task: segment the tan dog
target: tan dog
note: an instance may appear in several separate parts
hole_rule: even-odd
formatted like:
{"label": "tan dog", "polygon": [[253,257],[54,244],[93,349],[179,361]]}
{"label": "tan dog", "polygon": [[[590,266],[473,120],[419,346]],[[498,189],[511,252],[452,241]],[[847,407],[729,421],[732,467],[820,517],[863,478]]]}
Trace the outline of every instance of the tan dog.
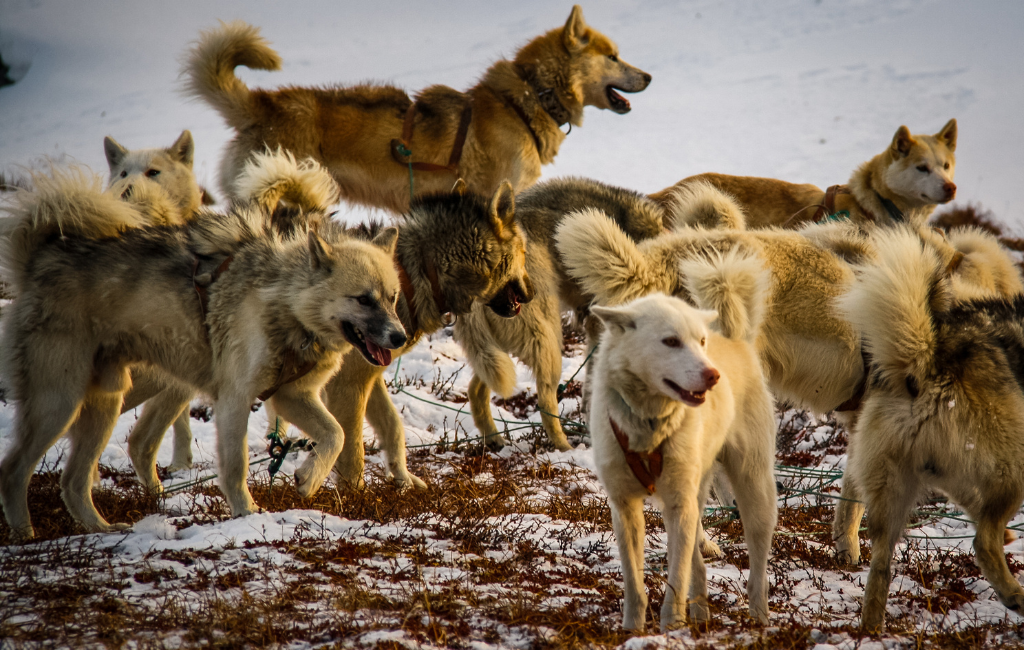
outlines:
{"label": "tan dog", "polygon": [[490,67],[478,84],[464,93],[439,84],[420,91],[413,100],[400,88],[382,85],[323,88],[288,87],[272,91],[248,89],[232,71],[240,64],[255,69],[278,70],[282,62],[255,27],[239,22],[228,23],[203,33],[186,61],[187,92],[211,104],[238,133],[227,149],[221,166],[220,183],[227,197],[239,196],[234,182],[250,153],[280,146],[301,158],[312,157],[330,170],[348,201],[399,212],[408,210],[410,194],[408,160],[423,164],[415,175],[416,194],[447,192],[458,176],[464,179],[471,192],[491,197],[503,180],[509,180],[516,192],[533,184],[540,176],[542,165],[552,163],[566,135],[560,125],[582,126],[584,106],[594,106],[621,114],[629,112],[631,104],[616,91],[639,92],[648,86],[652,76],[620,60],[615,43],[587,25],[577,4],[563,28],[552,30],[523,46],[512,61],[499,60]]}
{"label": "tan dog", "polygon": [[956,186],[953,182],[957,133],[957,120],[951,119],[936,135],[912,135],[906,126],[900,126],[887,149],[859,167],[852,175],[847,185],[824,191],[812,184],[795,184],[775,179],[707,173],[686,178],[650,197],[667,207],[671,204],[674,190],[698,182],[707,182],[733,196],[745,211],[747,227],[760,228],[772,226],[797,227],[811,221],[822,221],[833,215],[846,216],[862,228],[906,222],[916,226],[924,224],[936,205],[947,203],[955,197]]}

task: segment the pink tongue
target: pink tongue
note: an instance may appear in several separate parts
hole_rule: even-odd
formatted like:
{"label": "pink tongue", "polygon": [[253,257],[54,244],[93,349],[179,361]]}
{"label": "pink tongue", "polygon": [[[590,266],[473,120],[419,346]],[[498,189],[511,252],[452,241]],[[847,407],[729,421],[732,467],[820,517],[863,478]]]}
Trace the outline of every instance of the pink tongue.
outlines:
{"label": "pink tongue", "polygon": [[620,94],[615,91],[614,89],[609,87],[608,89],[609,95],[613,98],[622,102],[627,106],[631,105],[628,100]]}
{"label": "pink tongue", "polygon": [[380,347],[376,345],[367,339],[365,339],[366,346],[368,351],[375,360],[383,366],[388,366],[392,359],[391,351]]}

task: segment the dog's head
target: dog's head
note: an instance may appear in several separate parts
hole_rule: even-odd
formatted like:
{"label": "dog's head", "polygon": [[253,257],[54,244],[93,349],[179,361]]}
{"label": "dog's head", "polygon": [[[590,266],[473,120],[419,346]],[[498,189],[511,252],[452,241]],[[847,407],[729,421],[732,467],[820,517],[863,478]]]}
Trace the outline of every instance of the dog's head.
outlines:
{"label": "dog's head", "polygon": [[511,185],[505,180],[488,201],[467,191],[459,184],[451,194],[424,197],[414,202],[409,215],[409,240],[422,249],[422,255],[436,268],[440,290],[447,310],[455,314],[468,313],[474,302],[484,303],[499,316],[512,317],[518,314],[522,305],[532,300],[534,293],[525,265],[525,237],[515,219],[515,201]]}
{"label": "dog's head", "polygon": [[591,311],[605,324],[605,332],[601,339],[601,354],[613,368],[628,371],[629,375],[638,378],[648,391],[691,406],[699,406],[704,403],[707,391],[718,383],[720,375],[707,356],[708,325],[718,317],[716,312],[695,309],[681,300],[661,294],[653,294],[618,307],[593,306]]}
{"label": "dog's head", "polygon": [[325,229],[326,239],[311,230],[307,238],[309,280],[297,296],[299,317],[307,327],[330,346],[341,349],[347,343],[358,349],[371,365],[387,366],[392,360],[391,350],[400,348],[406,344],[407,336],[395,310],[400,284],[393,260],[398,231],[388,227],[370,242],[349,238],[329,227]]}
{"label": "dog's head", "polygon": [[202,204],[201,192],[192,171],[194,147],[191,133],[186,129],[171,146],[165,149],[148,149],[129,151],[108,135],[104,140],[104,148],[110,172],[109,190],[126,200],[132,200],[133,195],[141,191],[139,187],[148,186],[151,194],[154,187],[158,187],[169,196],[179,210],[181,221],[187,221]]}
{"label": "dog's head", "polygon": [[570,121],[577,126],[581,124],[583,107],[589,105],[623,114],[631,110],[630,103],[619,92],[633,93],[643,91],[650,83],[652,76],[620,59],[618,48],[612,40],[586,24],[580,5],[575,5],[563,28],[552,30],[528,44],[517,54],[515,62],[531,71],[541,86],[553,89],[570,113]]}
{"label": "dog's head", "polygon": [[952,118],[936,135],[911,135],[907,126],[901,126],[894,136],[889,149],[890,162],[885,171],[885,182],[891,189],[912,205],[943,204],[955,199],[956,187],[953,181],[955,169],[955,152],[957,137],[957,122]]}

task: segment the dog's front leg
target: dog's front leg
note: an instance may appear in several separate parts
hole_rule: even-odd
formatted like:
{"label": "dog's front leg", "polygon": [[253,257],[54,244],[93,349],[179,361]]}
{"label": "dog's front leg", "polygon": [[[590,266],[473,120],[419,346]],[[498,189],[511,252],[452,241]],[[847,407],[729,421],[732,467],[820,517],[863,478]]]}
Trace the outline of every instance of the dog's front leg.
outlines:
{"label": "dog's front leg", "polygon": [[309,387],[301,387],[296,382],[281,387],[272,399],[274,411],[284,420],[292,422],[317,444],[295,473],[296,488],[301,496],[309,497],[319,489],[328,475],[345,443],[344,433],[342,428],[326,408],[320,398],[319,386]]}
{"label": "dog's front leg", "polygon": [[621,561],[624,587],[623,629],[640,632],[644,630],[648,599],[645,590],[643,577],[644,563],[643,551],[645,532],[645,524],[643,516],[643,500],[634,498],[617,498],[610,496],[609,501],[612,517],[612,522]]}
{"label": "dog's front leg", "polygon": [[406,440],[403,423],[390,398],[383,377],[378,375],[371,388],[366,413],[367,418],[377,433],[383,445],[388,466],[388,473],[399,488],[411,487],[426,488],[426,482],[407,471]]}
{"label": "dog's front leg", "polygon": [[219,476],[218,483],[231,508],[232,516],[239,517],[248,515],[258,511],[247,486],[248,466],[249,455],[248,450],[247,425],[253,399],[243,395],[222,393],[215,402],[214,408],[217,437]]}
{"label": "dog's front leg", "polygon": [[668,567],[664,600],[661,610],[661,631],[666,632],[686,624],[686,595],[689,591],[692,565],[700,519],[698,497],[699,490],[696,479],[682,483],[679,493],[666,496],[662,511],[668,542]]}

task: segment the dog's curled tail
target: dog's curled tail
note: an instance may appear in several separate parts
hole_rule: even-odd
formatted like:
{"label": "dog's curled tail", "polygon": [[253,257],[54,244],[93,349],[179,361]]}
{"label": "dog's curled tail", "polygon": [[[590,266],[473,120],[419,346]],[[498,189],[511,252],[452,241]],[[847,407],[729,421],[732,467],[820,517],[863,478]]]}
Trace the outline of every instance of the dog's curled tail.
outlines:
{"label": "dog's curled tail", "polygon": [[240,130],[250,124],[253,118],[250,90],[234,73],[235,67],[240,65],[259,70],[280,70],[282,60],[261,35],[258,28],[242,21],[225,22],[221,21],[220,26],[201,32],[199,38],[186,56],[183,73],[186,78],[185,89],[186,94],[203,99],[220,112],[230,126]]}
{"label": "dog's curled tail", "polygon": [[679,266],[686,288],[698,308],[718,311],[717,328],[726,338],[747,340],[753,342],[756,338],[767,307],[771,280],[760,259],[751,252],[735,248],[723,254],[712,254],[707,257],[683,261]]}
{"label": "dog's curled tail", "polygon": [[851,289],[836,300],[839,309],[862,334],[865,348],[884,381],[891,386],[914,385],[934,369],[936,336],[933,314],[947,310],[952,302],[947,270],[935,250],[923,242],[918,234],[910,229],[899,228],[879,232],[876,237],[877,258],[871,263],[858,267],[856,279]]}
{"label": "dog's curled tail", "polygon": [[657,271],[638,248],[636,243],[623,232],[615,222],[598,209],[588,208],[568,214],[557,228],[555,238],[556,246],[568,273],[579,282],[585,293],[592,294],[598,303],[609,305],[620,304],[655,291],[671,292],[671,287],[665,287],[664,274]]}
{"label": "dog's curled tail", "polygon": [[0,210],[4,216],[0,222],[0,273],[17,291],[22,285],[22,275],[35,251],[49,238],[57,236],[73,236],[91,239],[102,239],[116,236],[125,230],[151,225],[150,221],[134,206],[111,193],[103,191],[101,178],[85,168],[74,166],[63,168],[52,167],[48,173],[31,173],[31,189],[19,189]]}
{"label": "dog's curled tail", "polygon": [[303,210],[325,212],[340,199],[339,188],[329,173],[310,157],[298,163],[293,154],[279,148],[275,151],[256,152],[247,161],[243,170],[235,182],[235,196],[254,201],[272,212],[282,200]]}
{"label": "dog's curled tail", "polygon": [[977,227],[955,228],[947,234],[949,243],[958,253],[963,255],[952,276],[954,294],[961,300],[973,296],[984,298],[998,297],[1009,298],[1024,292],[1024,287],[1018,267],[1006,248],[1002,246],[996,236]]}
{"label": "dog's curled tail", "polygon": [[668,204],[666,221],[671,224],[673,230],[690,227],[701,227],[709,229],[745,229],[746,220],[743,209],[733,197],[706,181],[697,181],[683,185],[678,185],[671,190],[671,197]]}

